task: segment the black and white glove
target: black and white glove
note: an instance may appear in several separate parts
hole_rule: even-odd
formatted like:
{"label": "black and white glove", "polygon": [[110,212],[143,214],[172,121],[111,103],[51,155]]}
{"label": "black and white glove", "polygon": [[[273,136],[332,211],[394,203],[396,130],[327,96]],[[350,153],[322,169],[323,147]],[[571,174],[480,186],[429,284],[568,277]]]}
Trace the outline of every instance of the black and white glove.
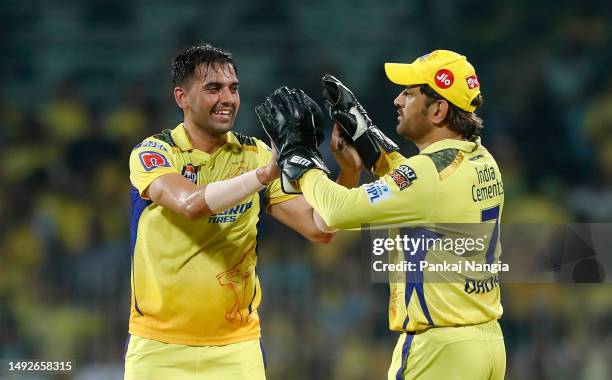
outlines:
{"label": "black and white glove", "polygon": [[301,90],[290,90],[284,86],[274,91],[263,103],[255,107],[255,111],[259,118],[262,127],[279,153],[278,162],[281,169],[281,184],[284,192],[290,194],[301,194],[298,181],[305,172],[314,168],[322,170],[329,175],[329,170],[324,163],[318,150],[318,146],[323,140],[324,136],[320,129],[322,121],[322,112],[319,106]]}
{"label": "black and white glove", "polygon": [[339,80],[331,75],[327,74],[322,77],[323,95],[329,107],[329,113],[331,118],[340,125],[348,137],[352,140],[352,144],[361,158],[366,168],[373,173],[375,165],[379,159],[383,151],[390,152],[399,150],[398,146],[389,138],[381,132],[379,128],[374,124],[365,110],[357,100],[353,92]]}

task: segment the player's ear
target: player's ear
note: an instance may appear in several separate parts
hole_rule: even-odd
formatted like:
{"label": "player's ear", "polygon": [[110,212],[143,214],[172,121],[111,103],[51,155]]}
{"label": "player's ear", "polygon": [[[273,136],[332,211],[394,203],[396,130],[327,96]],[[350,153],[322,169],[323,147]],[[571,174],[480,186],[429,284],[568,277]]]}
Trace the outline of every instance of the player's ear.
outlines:
{"label": "player's ear", "polygon": [[188,94],[185,88],[181,86],[175,86],[174,89],[174,97],[177,104],[181,109],[184,109],[188,107],[188,103],[187,98]]}
{"label": "player's ear", "polygon": [[433,110],[433,114],[431,115],[432,119],[433,124],[439,124],[443,123],[445,119],[449,109],[449,105],[447,101],[445,100],[437,100],[435,104],[433,105],[432,106]]}

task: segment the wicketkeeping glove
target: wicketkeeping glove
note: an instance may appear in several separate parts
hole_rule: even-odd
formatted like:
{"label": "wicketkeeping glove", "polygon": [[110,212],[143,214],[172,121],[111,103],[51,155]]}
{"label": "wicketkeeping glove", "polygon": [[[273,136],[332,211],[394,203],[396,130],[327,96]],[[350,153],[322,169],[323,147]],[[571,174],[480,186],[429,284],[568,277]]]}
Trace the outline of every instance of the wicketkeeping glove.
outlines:
{"label": "wicketkeeping glove", "polygon": [[365,110],[357,100],[353,92],[339,80],[331,75],[327,74],[322,77],[323,91],[323,96],[328,103],[330,117],[341,126],[345,133],[352,139],[353,145],[361,158],[365,166],[370,172],[374,172],[374,166],[379,159],[383,151],[390,152],[399,150],[398,146],[389,138],[381,132],[379,128],[374,124]]}
{"label": "wicketkeeping glove", "polygon": [[308,170],[314,168],[321,169],[329,175],[329,170],[324,163],[317,148],[322,141],[324,136],[319,128],[322,122],[322,113],[319,106],[301,90],[290,90],[286,87],[281,87],[255,108],[262,127],[279,153],[278,162],[281,169],[281,183],[284,193],[297,194],[301,193],[297,180]]}

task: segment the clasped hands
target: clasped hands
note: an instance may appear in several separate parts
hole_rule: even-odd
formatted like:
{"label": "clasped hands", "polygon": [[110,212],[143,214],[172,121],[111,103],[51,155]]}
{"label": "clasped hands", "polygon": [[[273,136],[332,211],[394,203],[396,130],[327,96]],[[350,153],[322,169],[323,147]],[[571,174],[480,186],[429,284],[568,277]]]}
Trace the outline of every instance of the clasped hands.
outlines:
{"label": "clasped hands", "polygon": [[[280,171],[281,183],[284,192],[291,194],[301,193],[298,180],[309,170],[314,169],[322,170],[329,175],[329,171],[318,149],[325,136],[321,130],[323,123],[323,113],[318,104],[300,89],[290,89],[284,86],[276,90],[254,109],[262,127],[270,139]],[[382,151],[397,150],[397,146],[376,127],[354,95],[342,82],[330,75],[325,75],[322,79],[324,96],[330,116],[335,123],[332,131],[330,148],[342,171],[358,174],[364,165],[370,170],[378,159]],[[274,171],[273,165],[268,165],[268,174]]]}

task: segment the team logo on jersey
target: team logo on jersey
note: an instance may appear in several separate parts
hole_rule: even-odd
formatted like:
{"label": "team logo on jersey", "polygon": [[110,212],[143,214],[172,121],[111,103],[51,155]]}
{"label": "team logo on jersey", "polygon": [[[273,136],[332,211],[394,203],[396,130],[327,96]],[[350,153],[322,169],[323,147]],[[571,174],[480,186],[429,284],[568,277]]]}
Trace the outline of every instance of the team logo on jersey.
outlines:
{"label": "team logo on jersey", "polygon": [[254,296],[255,289],[249,286],[249,278],[256,275],[256,261],[252,252],[254,245],[244,251],[244,254],[238,263],[224,272],[220,272],[216,276],[218,283],[233,300],[233,304],[229,310],[226,309],[225,318],[228,323],[238,323],[243,326],[253,318],[249,305]]}
{"label": "team logo on jersey", "polygon": [[392,196],[392,192],[390,190],[388,186],[379,180],[366,185],[364,188],[366,194],[371,205],[389,198]]}
{"label": "team logo on jersey", "polygon": [[452,86],[454,82],[454,76],[452,72],[450,70],[446,69],[441,69],[435,74],[434,81],[437,86],[442,89],[446,89]]}
{"label": "team logo on jersey", "polygon": [[195,167],[191,164],[186,164],[188,165],[184,166],[181,174],[186,178],[191,181],[195,184],[197,184],[197,168]]}
{"label": "team logo on jersey", "polygon": [[468,86],[469,89],[479,88],[479,82],[477,77],[474,73],[474,75],[469,76],[466,78],[466,82]]}
{"label": "team logo on jersey", "polygon": [[406,165],[401,165],[391,173],[389,175],[397,185],[400,191],[405,189],[412,184],[413,181],[417,178],[416,174],[413,169]]}
{"label": "team logo on jersey", "polygon": [[156,168],[161,167],[170,167],[169,162],[165,156],[159,153],[151,151],[145,151],[140,153],[139,154],[139,158],[142,165],[146,171],[150,171]]}

